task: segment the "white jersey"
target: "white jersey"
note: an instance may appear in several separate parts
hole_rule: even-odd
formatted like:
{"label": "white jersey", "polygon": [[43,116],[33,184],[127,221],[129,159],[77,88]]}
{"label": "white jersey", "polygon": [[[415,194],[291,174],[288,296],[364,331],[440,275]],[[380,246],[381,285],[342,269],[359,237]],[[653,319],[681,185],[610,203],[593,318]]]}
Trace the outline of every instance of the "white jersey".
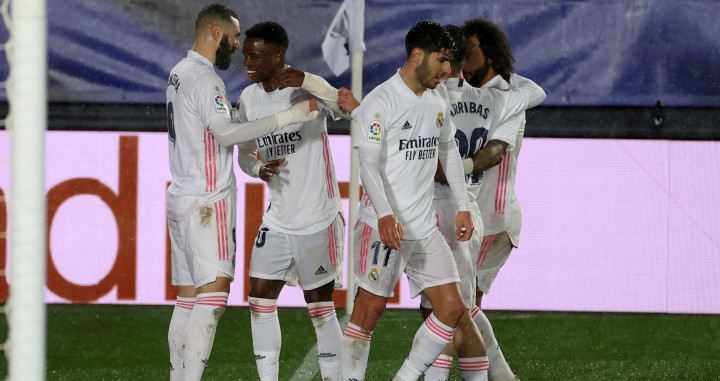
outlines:
{"label": "white jersey", "polygon": [[[399,72],[385,82],[377,87],[365,97],[362,104],[352,113],[357,125],[356,147],[380,148],[381,152],[379,166],[385,172],[381,174],[385,196],[395,216],[402,223],[405,239],[418,240],[428,237],[438,229],[433,202],[433,179],[438,163],[438,147],[441,142],[450,142],[456,131],[448,115],[450,111],[444,88],[426,89],[422,96],[417,96],[403,81]],[[360,205],[358,216],[360,220],[377,229],[377,215],[368,197],[364,195]]]}
{"label": "white jersey", "polygon": [[221,119],[230,119],[226,90],[222,79],[217,75],[211,62],[197,52],[190,50],[185,58],[178,63],[172,70],[169,77],[166,93],[168,118],[169,156],[170,169],[173,179],[167,191],[166,205],[168,217],[174,220],[181,220],[187,217],[199,206],[213,203],[227,197],[228,193],[237,191],[236,181],[233,169],[233,147],[222,147],[208,129],[209,125]]}
{"label": "white jersey", "polygon": [[[270,191],[269,201],[270,205],[263,217],[263,222],[272,229],[288,234],[300,235],[311,234],[326,228],[334,221],[342,207],[332,156],[329,145],[326,118],[332,111],[320,100],[316,98],[320,111],[317,118],[307,122],[288,125],[271,134],[263,136],[245,144],[239,145],[241,154],[257,150],[263,162],[285,158],[285,163],[277,169],[281,172],[267,185]],[[271,115],[288,108],[297,102],[314,98],[310,93],[301,88],[287,88],[267,93],[259,82],[244,89],[237,103],[242,121],[252,121]]]}
{"label": "white jersey", "polygon": [[[504,141],[515,147],[511,152],[506,151],[501,163],[484,171],[482,182],[478,196],[478,203],[485,228],[484,235],[491,235],[506,231],[514,247],[518,246],[522,221],[521,208],[514,189],[517,165],[525,129],[525,111],[515,116],[505,125],[515,131],[514,135],[510,135],[505,131],[500,131],[490,126],[487,141],[495,139]],[[498,75],[485,84],[482,88],[507,90],[511,88],[510,84]],[[510,136],[514,136],[512,141],[505,140]]]}
{"label": "white jersey", "polygon": [[[460,154],[463,159],[472,157],[492,139],[501,140],[508,143],[507,152],[515,149],[517,126],[511,123],[505,123],[515,115],[524,111],[528,105],[528,97],[525,91],[503,91],[506,89],[486,88],[475,88],[458,78],[448,78],[444,83],[451,106],[450,116],[456,128],[455,138]],[[466,182],[470,201],[477,199],[480,191],[480,185],[483,180],[483,173],[466,174]],[[454,197],[447,183],[435,183],[435,199]]]}

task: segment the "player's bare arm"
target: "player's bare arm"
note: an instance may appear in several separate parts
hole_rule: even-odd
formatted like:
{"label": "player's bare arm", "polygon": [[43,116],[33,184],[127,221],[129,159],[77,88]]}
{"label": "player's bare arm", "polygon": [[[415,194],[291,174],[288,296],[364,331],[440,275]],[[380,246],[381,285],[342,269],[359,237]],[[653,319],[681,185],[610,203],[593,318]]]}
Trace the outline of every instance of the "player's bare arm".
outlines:
{"label": "player's bare arm", "polygon": [[305,72],[295,69],[291,67],[287,67],[276,72],[273,76],[273,81],[279,85],[278,89],[283,89],[289,87],[301,87],[305,78]]}
{"label": "player's bare arm", "polygon": [[386,246],[394,250],[401,248],[401,240],[404,239],[404,235],[402,225],[393,214],[380,218],[378,221],[378,228],[381,240]]}
{"label": "player's bare arm", "polygon": [[281,158],[264,163],[260,166],[259,173],[259,178],[268,183],[271,183],[274,176],[279,174],[279,169],[277,168],[285,162],[286,158]]}
{"label": "player's bare arm", "polygon": [[355,97],[353,93],[348,88],[343,87],[338,90],[338,101],[337,101],[339,108],[347,114],[351,114],[360,104],[360,103]]}
{"label": "player's bare arm", "polygon": [[472,158],[472,173],[480,173],[501,163],[504,155],[508,146],[508,143],[500,140],[493,139],[488,142],[487,146],[478,151]]}
{"label": "player's bare arm", "polygon": [[473,226],[471,215],[469,211],[459,211],[456,217],[456,238],[460,241],[468,241],[471,237],[473,233],[474,229],[474,224]]}

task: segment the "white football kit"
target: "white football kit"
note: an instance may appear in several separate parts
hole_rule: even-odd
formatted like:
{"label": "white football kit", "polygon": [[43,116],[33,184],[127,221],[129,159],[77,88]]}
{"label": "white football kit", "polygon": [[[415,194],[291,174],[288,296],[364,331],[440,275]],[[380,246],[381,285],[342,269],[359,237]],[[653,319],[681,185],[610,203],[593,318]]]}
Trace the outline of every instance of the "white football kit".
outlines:
{"label": "white football kit", "polygon": [[[359,286],[377,295],[389,296],[403,271],[407,272],[413,298],[425,288],[460,281],[448,247],[438,230],[433,202],[433,179],[437,166],[441,145],[451,143],[455,132],[452,122],[448,117],[450,109],[442,88],[425,90],[421,97],[412,92],[398,73],[374,89],[352,113],[358,127],[355,148],[360,152],[361,176],[366,191],[360,204],[358,216],[359,223],[355,225],[355,273]],[[405,238],[400,249],[394,252],[379,241],[378,219],[393,213],[402,225]],[[459,210],[467,210],[464,182],[460,181],[458,186],[463,188],[452,194],[458,195],[457,206]],[[371,203],[370,186],[381,191]],[[378,180],[368,172],[377,164]]]}
{"label": "white football kit", "polygon": [[[450,116],[456,128],[455,139],[462,159],[471,158],[490,140],[489,131],[492,131],[491,138],[508,142],[508,152],[514,149],[517,130],[515,123],[508,123],[527,108],[530,100],[537,93],[542,91],[538,86],[530,81],[523,82],[525,86],[511,91],[493,88],[474,88],[460,78],[450,78],[444,81],[451,107]],[[469,208],[474,218],[475,232],[471,240],[466,242],[456,241],[454,226],[457,209],[451,200],[452,193],[447,183],[435,183],[434,201],[438,215],[438,222],[440,229],[452,250],[457,264],[461,280],[461,293],[468,309],[475,305],[475,265],[478,258],[484,231],[484,220],[480,218],[477,200],[483,178],[483,173],[466,174]],[[430,307],[429,302],[423,298],[423,307]]]}
{"label": "white football kit", "polygon": [[[514,190],[516,169],[525,129],[525,113],[521,112],[503,125],[504,131],[491,127],[488,134],[488,141],[496,139],[508,142],[508,149],[505,153],[501,163],[484,171],[481,185],[479,189],[477,200],[485,226],[484,236],[479,251],[477,260],[476,275],[477,288],[484,293],[488,293],[499,271],[509,258],[512,248],[518,246],[522,220],[520,205]],[[513,87],[499,75],[485,84],[482,88],[507,90]]]}
{"label": "white football kit", "polygon": [[219,271],[232,279],[234,274],[236,181],[233,171],[233,147],[222,147],[208,129],[213,122],[223,119],[231,119],[224,83],[216,73],[212,63],[200,54],[190,50],[185,58],[171,70],[166,91],[167,102],[170,169],[173,179],[167,191],[167,212],[172,251],[172,265],[173,284],[183,286],[193,285],[197,287],[214,281]]}
{"label": "white football kit", "polygon": [[[303,88],[287,88],[267,93],[260,82],[245,88],[238,100],[239,118],[244,121],[251,121],[276,113],[299,101],[316,98],[320,109],[319,116],[315,119],[307,122],[288,125],[271,134],[259,137],[254,141],[239,145],[239,163],[242,170],[252,176],[257,177],[260,164],[255,157],[258,153],[263,163],[285,157],[283,165],[278,167],[279,173],[267,185],[270,191],[269,204],[252,253],[250,277],[291,281],[297,275],[304,289],[314,289],[336,279],[335,287],[342,287],[342,249],[344,245],[344,222],[341,215],[342,206],[327,133],[326,117],[337,115],[325,102],[332,103],[314,96]],[[305,73],[316,81],[332,89],[322,78]]]}

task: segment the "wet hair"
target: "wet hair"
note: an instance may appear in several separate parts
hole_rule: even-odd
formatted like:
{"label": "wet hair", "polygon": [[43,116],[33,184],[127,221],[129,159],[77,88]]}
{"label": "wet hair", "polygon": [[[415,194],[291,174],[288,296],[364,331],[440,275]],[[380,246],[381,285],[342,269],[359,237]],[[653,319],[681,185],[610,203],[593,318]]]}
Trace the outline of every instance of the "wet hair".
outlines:
{"label": "wet hair", "polygon": [[195,30],[196,34],[205,26],[213,23],[217,21],[221,21],[227,23],[231,23],[233,18],[240,20],[238,16],[235,12],[223,5],[217,4],[210,4],[202,9],[198,14],[195,20]]}
{"label": "wet hair", "polygon": [[413,26],[407,34],[405,39],[406,51],[406,58],[410,58],[413,48],[419,48],[426,52],[432,53],[441,51],[446,49],[452,52],[455,48],[452,38],[448,32],[443,26],[436,22],[425,20],[419,22]]}
{"label": "wet hair", "polygon": [[454,43],[454,49],[450,58],[450,64],[456,66],[461,65],[467,54],[467,50],[464,39],[463,30],[459,26],[448,24],[443,26],[448,32],[451,36]]}
{"label": "wet hair", "polygon": [[511,74],[515,71],[513,65],[515,61],[511,49],[509,41],[506,35],[495,23],[479,18],[475,18],[466,21],[463,26],[463,32],[465,39],[474,36],[479,40],[479,46],[485,56],[492,61],[490,64],[495,70],[499,74],[508,82]]}
{"label": "wet hair", "polygon": [[289,43],[289,39],[286,30],[278,23],[270,21],[265,21],[257,24],[248,29],[245,33],[247,38],[258,38],[262,40],[266,43],[278,45],[287,50]]}

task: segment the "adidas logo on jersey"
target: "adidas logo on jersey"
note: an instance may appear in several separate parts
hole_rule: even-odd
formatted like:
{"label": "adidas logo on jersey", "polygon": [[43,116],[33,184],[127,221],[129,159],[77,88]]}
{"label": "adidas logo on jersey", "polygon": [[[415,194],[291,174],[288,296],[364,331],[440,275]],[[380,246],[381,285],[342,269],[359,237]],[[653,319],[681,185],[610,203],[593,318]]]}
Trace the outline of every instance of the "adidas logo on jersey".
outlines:
{"label": "adidas logo on jersey", "polygon": [[408,121],[406,121],[404,125],[401,128],[401,130],[405,130],[412,129],[412,127]]}
{"label": "adidas logo on jersey", "polygon": [[327,271],[323,268],[325,267],[321,266],[316,270],[315,274],[316,276],[318,275],[327,274]]}

